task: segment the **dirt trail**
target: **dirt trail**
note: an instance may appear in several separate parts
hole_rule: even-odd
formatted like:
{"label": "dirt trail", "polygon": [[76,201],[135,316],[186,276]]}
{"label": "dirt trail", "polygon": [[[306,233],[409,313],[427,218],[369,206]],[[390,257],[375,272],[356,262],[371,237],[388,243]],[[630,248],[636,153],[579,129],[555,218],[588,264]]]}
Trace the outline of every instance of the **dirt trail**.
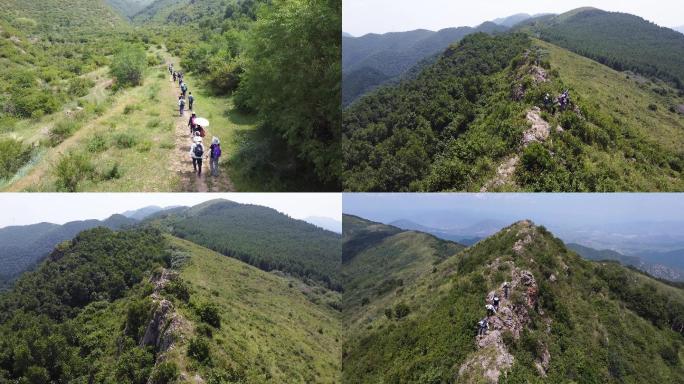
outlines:
{"label": "dirt trail", "polygon": [[220,169],[218,177],[211,177],[208,156],[212,137],[210,128],[205,129],[206,135],[204,139],[205,157],[202,164],[202,175],[199,176],[194,172],[190,155],[190,147],[192,143],[188,123],[191,111],[186,110],[182,117],[179,116],[177,106],[177,99],[180,94],[180,90],[177,82],[171,81],[169,76],[166,89],[160,99],[164,102],[169,102],[176,106],[173,111],[173,115],[175,119],[174,139],[176,149],[170,159],[169,166],[171,171],[178,173],[181,179],[181,183],[180,190],[187,192],[231,192],[236,190],[224,168]]}

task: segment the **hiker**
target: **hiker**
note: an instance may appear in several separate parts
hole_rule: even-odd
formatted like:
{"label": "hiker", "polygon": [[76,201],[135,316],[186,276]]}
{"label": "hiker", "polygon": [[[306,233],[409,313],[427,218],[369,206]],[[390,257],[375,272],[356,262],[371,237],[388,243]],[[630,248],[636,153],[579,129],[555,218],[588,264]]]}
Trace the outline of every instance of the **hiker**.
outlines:
{"label": "hiker", "polygon": [[177,73],[175,71],[172,73],[172,77],[174,83],[175,82],[177,78]]}
{"label": "hiker", "polygon": [[188,89],[187,85],[184,81],[183,83],[182,81],[181,86],[182,95],[184,99],[186,98],[186,94]]}
{"label": "hiker", "polygon": [[180,117],[184,116],[185,100],[181,97],[183,96],[179,96],[178,102],[179,110],[179,115]]}
{"label": "hiker", "polygon": [[500,300],[498,296],[494,296],[493,301],[493,305],[496,310],[500,309],[499,308],[499,304]]}
{"label": "hiker", "polygon": [[490,304],[486,304],[485,306],[488,315],[495,315],[496,313],[496,308],[492,305]]}
{"label": "hiker", "polygon": [[218,176],[218,172],[219,168],[218,163],[221,153],[220,140],[216,137],[212,137],[212,143],[210,147],[210,166],[211,176],[216,177]]}
{"label": "hiker", "polygon": [[196,117],[197,117],[195,112],[192,112],[191,116],[189,120],[188,125],[190,129],[190,135],[194,137],[195,130],[196,126],[195,121]]}
{"label": "hiker", "polygon": [[190,149],[190,154],[193,161],[193,168],[197,175],[201,177],[202,169],[202,161],[204,154],[204,148],[202,142],[202,137],[198,135],[193,137],[193,143]]}
{"label": "hiker", "polygon": [[505,282],[503,286],[504,294],[504,298],[507,299],[508,299],[509,293],[509,289],[510,287],[508,282]]}
{"label": "hiker", "polygon": [[178,76],[178,83],[179,87],[182,87],[183,80],[182,76],[183,77],[182,73],[179,73]]}
{"label": "hiker", "polygon": [[189,92],[188,100],[189,102],[189,110],[192,111],[193,109],[194,99],[194,95],[193,97],[192,92]]}
{"label": "hiker", "polygon": [[485,335],[488,329],[488,323],[487,318],[484,318],[478,322],[478,336],[480,336]]}
{"label": "hiker", "polygon": [[172,74],[173,74],[173,64],[169,64],[168,67],[169,73]]}

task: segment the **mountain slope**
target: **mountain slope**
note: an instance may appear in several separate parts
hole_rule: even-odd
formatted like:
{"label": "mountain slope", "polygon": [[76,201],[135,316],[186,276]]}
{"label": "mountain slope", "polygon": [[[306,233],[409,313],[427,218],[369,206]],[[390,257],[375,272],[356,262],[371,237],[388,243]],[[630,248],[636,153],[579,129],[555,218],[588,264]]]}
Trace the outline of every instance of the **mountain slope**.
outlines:
{"label": "mountain slope", "polygon": [[[339,382],[339,346],[340,332],[337,309],[340,294],[293,279],[270,274],[183,240],[171,237],[151,228],[114,232],[101,227],[80,233],[75,239],[59,246],[39,268],[22,276],[13,289],[0,295],[0,380],[35,382],[165,383],[274,382]],[[287,364],[283,364],[282,356],[288,356]]]}
{"label": "mountain slope", "polygon": [[[381,306],[365,313],[357,307],[344,307],[345,316],[363,318],[363,326],[352,327],[343,349],[343,383],[394,382],[518,383],[523,382],[637,382],[652,383],[681,381],[684,376],[684,362],[680,351],[684,342],[684,290],[661,283],[613,263],[595,263],[584,260],[572,252],[543,228],[524,220],[438,264],[413,282],[395,290]],[[503,298],[498,314],[489,317],[490,328],[485,337],[476,335],[476,323],[485,316],[485,305],[495,293]],[[504,297],[501,287],[508,280],[510,287],[509,297]],[[368,289],[378,287],[378,281]]]}
{"label": "mountain slope", "polygon": [[443,51],[450,45],[457,42],[467,35],[479,32],[492,33],[504,31],[508,28],[492,23],[485,23],[475,28],[470,27],[448,28],[436,32],[424,30],[420,30],[382,34],[369,34],[358,38],[350,37],[343,37],[342,42],[343,94],[343,105],[347,105],[363,94],[397,77],[406,72],[420,61]]}
{"label": "mountain slope", "polygon": [[455,242],[440,240],[429,234],[411,231],[402,231],[395,227],[373,222],[352,215],[344,215],[343,263],[341,270],[345,291],[343,298],[345,325],[352,329],[365,326],[364,322],[388,302],[394,299],[395,293],[411,286],[417,278],[428,273],[445,259],[461,251],[465,247]]}
{"label": "mountain slope", "polygon": [[674,83],[677,88],[684,88],[684,67],[682,59],[684,55],[684,36],[668,28],[660,27],[637,16],[623,13],[607,12],[593,8],[582,8],[541,21],[531,21],[528,26],[544,40],[586,56],[620,71],[629,70]]}
{"label": "mountain slope", "polygon": [[[684,153],[681,149],[684,142],[684,115],[677,114],[675,106],[684,103],[684,98],[664,83],[653,83],[638,76],[621,73],[586,58],[545,42],[512,34],[494,37],[472,34],[415,77],[367,96],[345,111],[343,123],[343,142],[345,158],[345,190],[362,191],[432,191],[455,190],[480,191],[677,191],[683,189]],[[566,88],[570,90],[571,110],[562,110],[556,101],[544,103],[545,93],[555,100]],[[493,49],[500,43],[505,49]]]}
{"label": "mountain slope", "polygon": [[341,246],[339,235],[300,220],[293,219],[273,209],[260,206],[239,204],[225,200],[214,200],[186,209],[175,209],[167,215],[162,212],[147,219],[164,228],[168,228],[174,235],[194,242],[228,256],[239,259],[266,271],[277,270],[322,282],[330,287],[339,288],[339,283],[336,277]]}
{"label": "mountain slope", "polygon": [[121,215],[114,215],[103,221],[96,220],[75,221],[60,225],[46,223],[24,226],[7,227],[0,229],[0,280],[9,281],[33,266],[49,254],[56,245],[66,240],[70,240],[79,233],[87,229],[98,227],[103,227],[111,229],[118,229],[135,224],[137,220],[127,218]]}

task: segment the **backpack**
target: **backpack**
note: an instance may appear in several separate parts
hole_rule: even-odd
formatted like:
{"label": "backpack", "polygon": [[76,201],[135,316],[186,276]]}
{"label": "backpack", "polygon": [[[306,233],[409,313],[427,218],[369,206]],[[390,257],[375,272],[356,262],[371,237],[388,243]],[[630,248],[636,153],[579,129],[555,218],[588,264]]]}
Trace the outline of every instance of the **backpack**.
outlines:
{"label": "backpack", "polygon": [[219,158],[221,155],[221,149],[219,144],[215,144],[217,145],[213,145],[212,154],[212,158]]}
{"label": "backpack", "polygon": [[185,102],[184,99],[180,99],[179,102],[179,106],[183,107],[185,106]]}
{"label": "backpack", "polygon": [[189,94],[188,99],[191,103],[194,102],[194,98],[191,94],[190,96]]}
{"label": "backpack", "polygon": [[204,151],[202,146],[203,145],[198,143],[197,145],[196,143],[194,150],[194,154],[196,158],[201,158],[203,155]]}

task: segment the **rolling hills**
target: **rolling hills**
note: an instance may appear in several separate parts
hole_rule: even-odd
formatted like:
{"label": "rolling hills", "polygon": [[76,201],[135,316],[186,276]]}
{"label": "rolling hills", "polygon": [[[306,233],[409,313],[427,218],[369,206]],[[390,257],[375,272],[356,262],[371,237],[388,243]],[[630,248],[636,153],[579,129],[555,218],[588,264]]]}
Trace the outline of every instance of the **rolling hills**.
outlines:
{"label": "rolling hills", "polygon": [[[682,174],[684,115],[678,113],[678,106],[684,103],[684,95],[663,81],[651,80],[633,72],[621,72],[524,33],[510,33],[496,36],[470,35],[444,52],[435,63],[422,68],[416,76],[369,94],[345,110],[343,119],[344,189],[350,191],[677,191],[684,189]],[[563,90],[569,90],[573,110],[562,110],[555,101],[544,102],[544,95],[548,93],[551,100],[557,98]],[[665,40],[661,49],[676,48],[677,41]],[[620,42],[629,47],[630,41],[625,38]]]}
{"label": "rolling hills", "polygon": [[[572,382],[677,382],[682,380],[684,368],[681,350],[683,342],[684,291],[611,262],[593,262],[582,259],[542,227],[522,220],[469,248],[448,253],[438,260],[428,259],[409,268],[418,273],[401,285],[391,286],[382,296],[368,295],[362,304],[344,301],[343,312],[346,326],[350,329],[343,347],[343,383],[381,382],[468,383]],[[426,235],[400,247],[403,252],[382,252],[391,249],[391,237],[364,240],[354,236],[384,226],[354,217],[344,217],[353,230],[345,233],[343,250],[351,242],[355,251],[347,257],[353,261],[357,258],[382,259],[386,266],[407,258],[420,259],[422,246],[428,248],[433,238]],[[502,299],[498,313],[489,317],[489,329],[485,336],[477,336],[476,323],[485,316],[485,306],[496,292]],[[363,289],[372,292],[387,285],[382,279],[367,279]],[[366,269],[344,268],[347,281],[364,277]],[[511,292],[505,297],[502,286],[507,281]],[[397,236],[418,235],[413,232],[400,232]]]}

